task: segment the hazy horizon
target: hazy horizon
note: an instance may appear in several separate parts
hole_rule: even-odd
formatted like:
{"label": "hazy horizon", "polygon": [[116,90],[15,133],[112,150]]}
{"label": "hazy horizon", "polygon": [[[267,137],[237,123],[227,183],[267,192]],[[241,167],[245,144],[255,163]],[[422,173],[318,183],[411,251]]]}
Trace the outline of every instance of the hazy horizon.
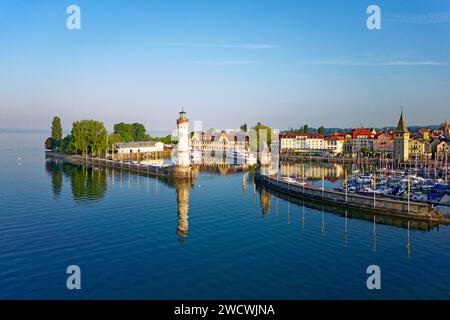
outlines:
{"label": "hazy horizon", "polygon": [[[0,133],[34,133],[32,132],[40,133],[51,132],[51,122],[48,128],[16,128],[0,127]],[[394,128],[396,127],[396,123],[395,125],[391,125],[372,127],[359,126],[355,127],[324,127],[324,129],[340,129],[344,130],[347,129],[364,128],[373,129]],[[172,130],[147,130],[148,134],[162,135],[171,134],[176,129],[176,125]],[[407,124],[407,127],[432,127],[439,126],[444,123],[437,123],[425,125]],[[202,128],[202,131],[206,131],[210,129],[227,130],[239,129],[238,127],[232,128],[224,128],[209,127],[205,128]],[[69,128],[63,128],[63,134],[65,135],[70,133],[71,127]],[[110,133],[114,133],[114,128],[106,126],[106,130]],[[272,128],[284,131],[289,131],[292,127],[287,127],[285,128]],[[190,123],[189,131],[194,131],[193,124],[194,123]],[[249,129],[257,123],[253,124],[247,124]],[[318,129],[319,127],[308,126],[311,129]],[[293,129],[301,129],[300,125],[299,127],[292,128]],[[84,120],[83,118],[78,120]]]}

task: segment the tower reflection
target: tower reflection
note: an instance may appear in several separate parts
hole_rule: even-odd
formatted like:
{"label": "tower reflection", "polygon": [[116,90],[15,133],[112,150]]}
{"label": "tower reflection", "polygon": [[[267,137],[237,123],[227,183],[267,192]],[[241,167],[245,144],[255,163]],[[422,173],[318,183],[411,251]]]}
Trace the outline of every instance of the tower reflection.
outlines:
{"label": "tower reflection", "polygon": [[189,218],[188,214],[189,208],[189,204],[190,190],[193,186],[194,181],[190,180],[181,180],[175,179],[174,184],[176,189],[178,210],[178,218],[177,233],[180,237],[184,238],[188,237],[189,224],[188,220]]}
{"label": "tower reflection", "polygon": [[271,193],[264,189],[261,189],[260,192],[260,200],[263,213],[263,216],[268,216],[270,213]]}

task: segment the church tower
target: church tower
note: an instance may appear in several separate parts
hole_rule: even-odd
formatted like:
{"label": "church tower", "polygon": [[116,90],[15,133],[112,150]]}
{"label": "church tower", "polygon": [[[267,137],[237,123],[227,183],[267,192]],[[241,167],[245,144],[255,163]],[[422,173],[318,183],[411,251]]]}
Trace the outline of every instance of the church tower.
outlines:
{"label": "church tower", "polygon": [[397,127],[394,133],[394,159],[400,161],[405,162],[409,160],[409,142],[410,134],[406,126],[406,123],[403,115],[403,111],[402,111]]}
{"label": "church tower", "polygon": [[182,167],[190,167],[189,150],[189,121],[186,116],[186,114],[183,110],[179,113],[180,117],[177,120],[178,134],[178,147],[177,166]]}

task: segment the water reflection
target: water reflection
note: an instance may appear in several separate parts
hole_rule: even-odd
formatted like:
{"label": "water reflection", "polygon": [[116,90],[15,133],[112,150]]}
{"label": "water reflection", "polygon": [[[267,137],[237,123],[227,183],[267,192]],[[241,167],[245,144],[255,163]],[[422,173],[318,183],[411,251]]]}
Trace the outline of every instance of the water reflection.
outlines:
{"label": "water reflection", "polygon": [[404,228],[407,230],[407,240],[406,245],[407,257],[410,258],[411,252],[410,229],[425,231],[429,231],[435,228],[439,229],[439,225],[435,222],[429,222],[416,220],[412,221],[403,218],[384,215],[374,215],[372,213],[355,209],[348,210],[340,207],[321,203],[317,201],[292,198],[284,194],[268,189],[263,186],[257,185],[257,189],[260,196],[260,202],[263,216],[269,216],[272,198],[274,198],[276,205],[276,214],[278,217],[278,209],[279,199],[287,201],[287,224],[290,224],[291,203],[301,207],[301,230],[305,230],[305,208],[310,208],[321,212],[321,224],[320,233],[323,239],[325,239],[326,233],[325,212],[343,216],[344,245],[347,246],[349,230],[348,225],[348,220],[353,219],[373,221],[372,236],[372,251],[375,255],[377,251],[377,224],[388,225]]}
{"label": "water reflection", "polygon": [[50,173],[52,180],[52,188],[54,196],[58,197],[61,193],[63,182],[63,178],[69,179],[74,199],[78,201],[82,201],[97,200],[103,198],[107,189],[107,175],[104,169],[73,165],[57,160],[46,161],[46,170]]}
{"label": "water reflection", "polygon": [[188,235],[189,225],[188,219],[189,219],[188,213],[189,209],[189,203],[190,189],[193,187],[194,183],[192,180],[175,180],[174,183],[176,190],[178,210],[178,217],[177,234],[181,237],[186,239]]}
{"label": "water reflection", "polygon": [[46,168],[47,172],[51,175],[52,183],[52,187],[54,198],[59,197],[60,194],[62,189],[63,180],[62,163],[59,163],[61,162],[54,160],[56,161],[47,161],[46,164]]}
{"label": "water reflection", "polygon": [[318,181],[323,179],[325,180],[334,183],[344,178],[345,174],[349,175],[356,170],[363,172],[372,170],[374,166],[366,165],[347,164],[335,163],[299,162],[280,162],[280,174],[283,176],[296,177],[294,178],[304,179],[307,181]]}
{"label": "water reflection", "polygon": [[[262,215],[266,216],[270,210],[272,197],[275,197],[276,207],[276,211],[278,214],[278,198],[294,204],[316,210],[321,212],[322,218],[321,230],[324,235],[325,233],[325,223],[324,214],[325,212],[339,215],[344,217],[344,240],[347,241],[348,233],[347,221],[352,218],[356,219],[369,221],[374,223],[374,235],[376,230],[376,223],[390,225],[407,229],[414,229],[428,231],[439,226],[437,222],[419,220],[409,221],[404,218],[379,214],[376,216],[376,220],[374,220],[374,216],[372,212],[355,209],[348,209],[338,205],[327,204],[314,200],[294,198],[282,193],[269,189],[264,186],[257,184],[256,187],[259,193],[262,211]],[[302,214],[302,226],[304,226],[304,208]]]}
{"label": "water reflection", "polygon": [[[344,243],[347,244],[348,236],[348,216],[347,209],[345,210],[344,227]],[[304,205],[303,206],[304,208]]]}
{"label": "water reflection", "polygon": [[372,248],[374,253],[376,253],[376,218],[374,214],[373,219],[373,238],[372,240],[373,244]]}
{"label": "water reflection", "polygon": [[269,192],[265,190],[261,190],[260,193],[260,200],[263,213],[264,216],[268,216],[270,212],[270,208],[271,200],[270,198],[271,196]]}
{"label": "water reflection", "polygon": [[342,165],[334,163],[323,164],[319,164],[311,163],[313,164],[301,163],[294,163],[280,162],[280,169],[281,175],[300,178],[304,178],[310,181],[321,180],[323,176],[329,181],[334,182],[344,176],[344,168]]}
{"label": "water reflection", "polygon": [[[112,184],[116,183],[125,184],[131,188],[132,175],[135,175],[138,190],[142,180],[146,180],[143,189],[150,193],[150,185],[154,180],[154,191],[157,196],[159,183],[163,183],[170,188],[175,189],[177,205],[177,222],[175,232],[180,242],[185,243],[189,235],[189,212],[190,192],[195,183],[195,179],[191,180],[176,180],[164,178],[148,178],[120,170],[113,170],[74,165],[55,160],[46,161],[46,169],[50,176],[53,193],[55,197],[60,197],[65,179],[70,183],[73,198],[78,201],[84,202],[102,199],[107,191],[108,176]],[[317,210],[321,215],[320,234],[324,240],[329,234],[325,221],[326,217],[325,212],[329,212],[343,216],[343,222],[344,244],[347,245],[348,239],[348,220],[354,218],[373,222],[372,249],[375,254],[377,250],[377,224],[386,224],[406,228],[408,233],[406,246],[408,258],[411,253],[411,246],[409,236],[409,229],[429,230],[437,226],[433,223],[420,221],[408,221],[401,218],[379,215],[375,216],[369,212],[346,208],[309,200],[293,198],[266,188],[255,183],[251,172],[242,175],[242,184],[243,198],[249,189],[256,203],[258,194],[263,217],[267,217],[271,214],[272,200],[276,200],[275,209],[278,218],[279,206],[279,199],[287,200],[287,221],[289,225],[291,218],[291,213],[295,215],[297,205],[301,206],[301,229],[304,230],[306,226],[305,208],[311,208]],[[312,175],[321,174],[322,170],[311,169],[309,172],[303,164],[298,164],[299,172],[307,171]],[[341,169],[333,164],[329,168],[328,175],[342,174]],[[292,170],[289,166],[286,170]],[[212,167],[208,172],[213,171]]]}
{"label": "water reflection", "polygon": [[[127,181],[128,188],[131,188],[131,176],[135,174],[120,170],[112,170],[101,168],[96,168],[79,165],[74,165],[58,160],[53,159],[46,161],[45,168],[50,175],[53,194],[56,198],[60,196],[64,179],[68,179],[70,183],[73,197],[76,201],[85,202],[96,200],[103,198],[107,190],[108,178],[110,174],[112,184],[116,184],[116,172],[120,181],[120,187],[123,187],[124,180]],[[188,235],[189,226],[188,219],[190,189],[194,186],[195,180],[177,180],[165,178],[149,177],[146,183],[146,191],[150,192],[150,180],[155,179],[155,196],[158,192],[158,182],[162,182],[171,188],[175,188],[178,211],[178,220],[176,234],[185,239]],[[136,187],[139,190],[141,176],[136,175]],[[128,174],[128,178],[123,176]]]}

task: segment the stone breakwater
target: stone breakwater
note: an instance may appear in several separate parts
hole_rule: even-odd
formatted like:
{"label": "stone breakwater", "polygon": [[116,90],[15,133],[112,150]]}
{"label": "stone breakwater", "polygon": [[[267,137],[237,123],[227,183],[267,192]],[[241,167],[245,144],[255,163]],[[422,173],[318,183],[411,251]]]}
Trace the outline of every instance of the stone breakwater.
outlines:
{"label": "stone breakwater", "polygon": [[374,197],[331,190],[316,188],[288,182],[271,177],[262,175],[258,172],[255,178],[257,182],[266,187],[275,191],[294,197],[353,208],[379,214],[389,215],[411,219],[425,220],[446,223],[450,222],[446,218],[437,212],[430,204],[389,199],[381,196]]}
{"label": "stone breakwater", "polygon": [[124,170],[140,174],[163,177],[181,179],[190,179],[195,177],[195,173],[192,167],[179,167],[175,166],[163,167],[155,167],[138,164],[126,163],[99,158],[83,157],[79,155],[74,155],[51,152],[46,152],[46,158],[58,159],[72,164],[81,165],[90,165],[94,166],[112,168],[120,170]]}

